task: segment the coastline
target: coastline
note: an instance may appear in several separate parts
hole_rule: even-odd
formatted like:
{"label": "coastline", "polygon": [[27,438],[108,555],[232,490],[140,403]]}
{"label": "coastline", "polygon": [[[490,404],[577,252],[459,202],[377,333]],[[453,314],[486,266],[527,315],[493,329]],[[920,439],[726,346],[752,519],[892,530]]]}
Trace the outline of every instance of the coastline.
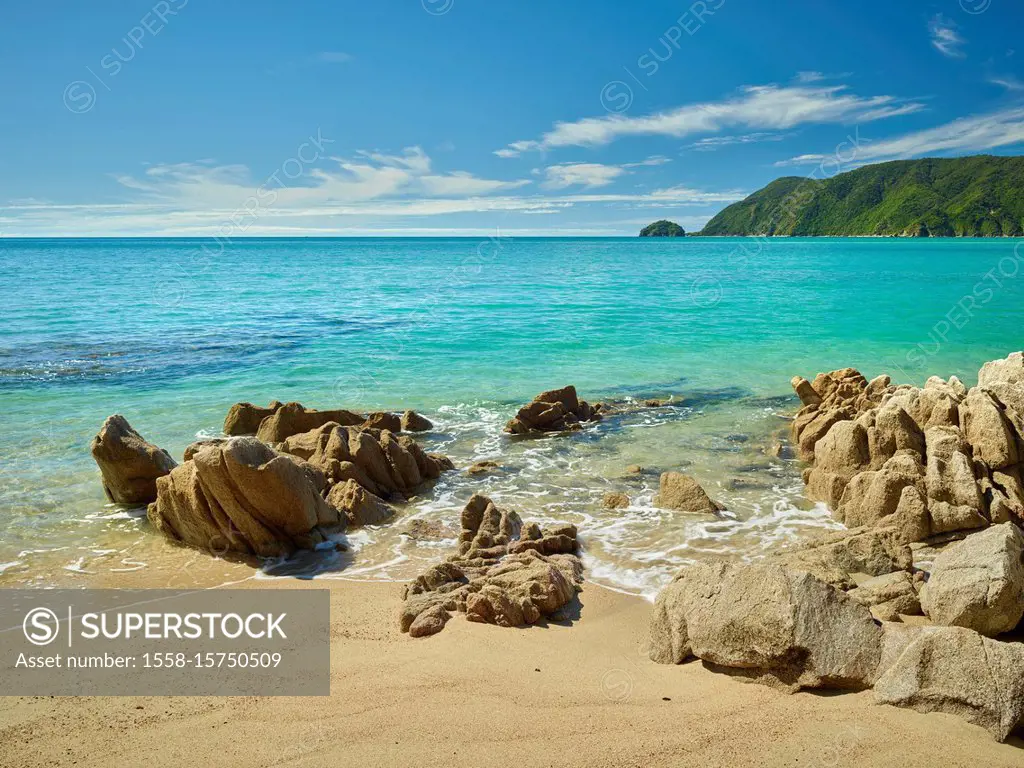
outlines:
{"label": "coastline", "polygon": [[0,704],[0,737],[5,745],[4,764],[16,768],[60,763],[84,766],[139,765],[278,765],[305,766],[337,764],[388,766],[673,766],[683,764],[718,766],[891,766],[895,757],[909,766],[1019,766],[1024,742],[1018,735],[1001,745],[981,729],[952,716],[874,705],[870,691],[837,695],[789,694],[713,672],[694,661],[677,667],[655,664],[645,654],[649,603],[585,582],[579,617],[568,623],[514,630],[453,619],[445,631],[424,641],[400,634],[395,617],[401,603],[401,585],[345,582],[249,581],[240,588],[306,589],[328,587],[331,593],[331,698],[191,698],[187,697],[5,698]]}

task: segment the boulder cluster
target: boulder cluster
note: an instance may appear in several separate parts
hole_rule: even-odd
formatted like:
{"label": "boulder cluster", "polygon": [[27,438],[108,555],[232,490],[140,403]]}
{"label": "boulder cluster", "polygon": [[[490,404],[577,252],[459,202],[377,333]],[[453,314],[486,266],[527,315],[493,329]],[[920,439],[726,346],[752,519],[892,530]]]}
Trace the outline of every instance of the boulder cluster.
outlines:
{"label": "boulder cluster", "polygon": [[487,497],[477,494],[472,497],[462,511],[458,551],[444,562],[431,567],[406,587],[400,621],[401,630],[415,637],[431,635],[442,630],[453,612],[465,613],[467,620],[509,627],[528,625],[559,614],[575,597],[582,579],[582,564],[576,553],[578,548],[576,527],[568,524],[547,531],[535,523],[524,524],[515,511],[499,508]]}
{"label": "boulder cluster", "polygon": [[592,405],[578,398],[575,387],[571,385],[560,389],[547,391],[538,395],[528,404],[519,409],[515,417],[506,424],[505,432],[519,435],[576,430],[580,429],[583,423],[600,420],[602,407],[600,403]]}
{"label": "boulder cluster", "polygon": [[397,430],[430,429],[429,421],[409,410],[403,415],[380,413],[363,417],[348,411],[315,411],[294,403],[273,403],[265,410],[243,402],[232,407],[225,422],[225,433],[235,435],[255,432],[255,436],[238,436],[203,440],[186,447],[183,464],[177,465],[167,452],[146,441],[119,415],[109,417],[93,442],[92,453],[99,465],[108,497],[119,504],[148,504],[147,516],[154,526],[170,539],[220,554],[231,552],[269,557],[314,548],[348,526],[383,523],[395,513],[387,501],[400,501],[454,466],[447,457],[426,453],[409,434],[396,434]]}
{"label": "boulder cluster", "polygon": [[[803,405],[792,424],[792,438],[800,457],[809,464],[804,473],[808,496],[826,502],[847,529],[771,556],[758,563],[703,563],[683,569],[657,598],[651,625],[651,658],[667,664],[698,657],[709,667],[792,690],[804,688],[872,688],[877,702],[959,715],[1004,740],[1024,717],[1024,645],[1006,634],[1021,629],[1024,607],[1024,496],[1020,485],[1024,447],[1024,355],[1017,353],[982,366],[977,386],[969,389],[957,379],[930,378],[924,387],[894,386],[887,376],[869,381],[852,367],[818,375],[813,382],[797,377],[791,382]],[[916,568],[909,543],[924,542],[942,549],[927,568]]]}
{"label": "boulder cluster", "polygon": [[955,376],[946,381],[932,376],[922,389],[907,385],[893,386],[885,375],[868,382],[856,369],[848,368],[818,375],[813,382],[797,377],[792,383],[803,404],[792,425],[792,436],[801,458],[810,464],[804,473],[808,496],[827,503],[838,520],[850,527],[878,525],[895,528],[903,542],[916,542],[939,534],[976,529],[1012,520],[1024,525],[1024,488],[1021,484],[1024,455],[1024,354],[1015,353],[1004,359],[986,363],[979,372],[978,385],[968,390]]}

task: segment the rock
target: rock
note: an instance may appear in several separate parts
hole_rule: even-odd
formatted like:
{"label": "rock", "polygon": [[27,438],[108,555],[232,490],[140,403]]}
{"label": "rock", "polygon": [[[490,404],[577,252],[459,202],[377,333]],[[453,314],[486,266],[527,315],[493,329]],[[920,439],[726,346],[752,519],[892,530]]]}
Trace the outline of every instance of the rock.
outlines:
{"label": "rock", "polygon": [[936,624],[966,627],[988,636],[994,636],[1014,629],[1024,616],[1024,534],[1012,523],[1004,523],[973,534],[942,551],[934,560],[928,581],[922,590],[921,602],[926,614]]}
{"label": "rock", "polygon": [[365,420],[359,414],[343,409],[337,410],[319,411],[303,407],[300,403],[293,402],[283,405],[261,422],[256,435],[261,441],[273,444],[281,443],[290,437],[316,429],[330,422],[336,423],[342,426],[361,426]]}
{"label": "rock", "polygon": [[833,509],[837,508],[848,483],[858,472],[868,469],[870,465],[870,456],[867,431],[858,421],[839,421],[831,427],[826,435],[816,443],[814,450],[814,465],[807,479],[807,493],[812,498],[824,501]]}
{"label": "rock", "polygon": [[188,461],[201,449],[208,446],[218,446],[227,443],[230,438],[208,438],[196,441],[187,446],[184,451],[183,457],[184,461]]}
{"label": "rock", "polygon": [[496,470],[500,468],[500,466],[497,462],[490,460],[483,460],[476,462],[466,469],[467,473],[471,475],[479,475],[488,473]]}
{"label": "rock", "polygon": [[655,505],[663,508],[696,513],[715,513],[724,509],[721,505],[712,500],[695,479],[690,476],[675,472],[665,472],[660,476],[659,491],[654,500]]}
{"label": "rock", "polygon": [[620,509],[627,508],[631,503],[628,495],[621,492],[606,492],[602,499],[602,506],[607,509]]}
{"label": "rock", "polygon": [[927,462],[926,480],[928,509],[932,522],[932,534],[987,526],[988,521],[981,513],[983,501],[975,479],[972,462],[969,456],[970,447],[959,430],[953,427],[937,426],[926,430]]}
{"label": "rock", "polygon": [[[912,451],[902,451],[891,457],[878,471],[864,471],[857,474],[846,485],[839,503],[835,508],[836,518],[849,527],[872,526],[887,517],[895,514],[900,503],[904,489],[910,487],[915,489],[921,497],[925,494],[925,469],[916,453]],[[928,535],[928,517],[924,517],[924,536]]]}
{"label": "rock", "polygon": [[791,381],[793,389],[803,405],[817,405],[822,402],[822,398],[813,388],[810,382],[803,378],[798,376],[794,376]]}
{"label": "rock", "polygon": [[770,556],[768,561],[790,569],[807,571],[826,583],[841,589],[848,589],[856,586],[855,574],[878,576],[912,568],[912,553],[909,547],[899,543],[893,529],[863,527],[825,534]]}
{"label": "rock", "polygon": [[1014,426],[1018,436],[1024,437],[1024,353],[1018,351],[1001,360],[992,361],[983,365],[978,374],[978,386],[993,395],[1004,409],[1004,414]]}
{"label": "rock", "polygon": [[973,448],[973,458],[978,461],[983,461],[990,469],[999,469],[1015,465],[1019,462],[1017,436],[1013,427],[1003,414],[998,402],[991,394],[979,388],[972,388],[959,407],[960,427],[966,441]]}
{"label": "rock", "polygon": [[157,480],[157,500],[148,507],[148,518],[155,527],[171,539],[215,553],[232,551],[270,557],[287,554],[297,549],[309,549],[326,540],[329,531],[343,529],[343,521],[336,509],[328,504],[321,495],[328,483],[320,471],[303,461],[277,452],[254,438],[232,438],[224,444],[202,447],[191,459]]}
{"label": "rock", "polygon": [[434,425],[431,421],[419,414],[411,410],[406,410],[401,417],[401,430],[405,432],[417,432],[428,431],[432,429]]}
{"label": "rock", "polygon": [[567,524],[547,531],[534,523],[524,525],[515,511],[499,509],[488,497],[474,494],[462,512],[458,552],[446,561],[428,569],[407,586],[400,621],[401,630],[410,632],[422,620],[423,630],[439,631],[443,624],[439,609],[464,612],[468,620],[510,627],[536,623],[543,618],[557,616],[575,596],[582,578],[582,564],[577,554],[576,527]]}
{"label": "rock", "polygon": [[291,436],[280,445],[281,451],[307,460],[324,473],[331,485],[353,480],[374,495],[384,498],[415,492],[422,484],[438,478],[442,472],[454,469],[451,461],[445,457],[426,453],[409,435],[396,436],[389,431],[348,427],[329,422],[309,432]]}
{"label": "rock", "polygon": [[792,688],[865,688],[873,684],[880,660],[882,632],[864,606],[806,572],[794,571],[772,564],[718,563],[699,563],[684,569],[657,597],[651,627],[651,658],[656,661],[677,663],[692,655],[717,668],[768,684]]}
{"label": "rock", "polygon": [[575,388],[571,385],[561,389],[544,392],[535,397],[533,401],[520,409],[515,417],[506,424],[505,431],[514,434],[527,434],[541,432],[555,432],[579,429],[582,423],[599,420],[601,416],[597,409],[586,402],[579,400]]}
{"label": "rock", "polygon": [[412,621],[408,629],[409,636],[415,638],[429,636],[440,632],[450,618],[450,614],[440,605],[434,605],[421,613]]}
{"label": "rock", "polygon": [[355,481],[351,479],[333,486],[327,496],[327,502],[346,518],[348,525],[356,527],[368,525],[379,525],[394,516],[395,510],[378,497],[366,490]]}
{"label": "rock", "polygon": [[399,433],[402,429],[402,419],[398,414],[383,412],[374,412],[367,415],[366,419],[362,422],[361,427],[367,429],[387,430],[394,433]]}
{"label": "rock", "polygon": [[402,532],[405,535],[414,540],[433,541],[456,538],[457,532],[444,522],[437,520],[429,520],[418,518],[409,521]]}
{"label": "rock", "polygon": [[874,692],[876,702],[915,709],[920,712],[942,712],[958,716],[989,731],[996,740],[1004,741],[1024,716],[1024,646],[1019,643],[1003,643],[985,637],[969,629],[957,627],[924,627],[876,682]]}
{"label": "rock", "polygon": [[91,453],[100,470],[104,492],[109,500],[115,503],[134,505],[148,504],[157,498],[157,479],[170,473],[177,464],[166,451],[146,441],[134,430],[123,416],[116,414],[107,418],[91,444]]}
{"label": "rock", "polygon": [[265,409],[247,402],[236,403],[230,408],[224,422],[223,433],[230,436],[255,435],[263,419],[275,413],[283,404],[275,399]]}
{"label": "rock", "polygon": [[869,608],[873,616],[880,621],[890,622],[899,621],[899,615],[917,616],[922,614],[921,604],[911,574],[906,571],[896,571],[892,573],[868,579],[847,593],[853,599]]}
{"label": "rock", "polygon": [[626,473],[632,475],[638,475],[644,473],[644,469],[641,465],[633,464],[626,467]]}

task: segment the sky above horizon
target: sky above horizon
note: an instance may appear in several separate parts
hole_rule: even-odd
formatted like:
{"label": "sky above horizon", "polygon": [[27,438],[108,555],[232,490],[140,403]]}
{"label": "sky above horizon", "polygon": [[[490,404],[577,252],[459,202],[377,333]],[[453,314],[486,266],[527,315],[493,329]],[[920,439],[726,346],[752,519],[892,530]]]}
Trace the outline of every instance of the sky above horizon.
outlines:
{"label": "sky above horizon", "polygon": [[860,7],[810,0],[768,4],[757,0],[530,2],[502,0],[413,0],[373,3],[310,1],[284,5],[266,0],[127,0],[84,4],[21,3],[7,7],[0,35],[5,109],[0,116],[0,233],[4,236],[88,236],[591,235],[634,235],[646,222],[667,217],[693,232],[724,207],[783,175],[825,178],[869,163],[918,157],[1019,153],[1024,143],[1024,52],[1016,50],[1024,9],[1019,0],[908,0]]}

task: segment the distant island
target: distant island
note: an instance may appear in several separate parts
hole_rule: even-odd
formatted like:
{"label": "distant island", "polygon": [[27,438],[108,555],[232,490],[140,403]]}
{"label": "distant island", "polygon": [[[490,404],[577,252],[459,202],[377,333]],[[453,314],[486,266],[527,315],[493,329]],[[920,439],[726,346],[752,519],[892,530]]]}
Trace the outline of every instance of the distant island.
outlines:
{"label": "distant island", "polygon": [[681,226],[674,222],[666,220],[660,220],[644,227],[640,232],[640,237],[684,237],[686,233]]}
{"label": "distant island", "polygon": [[870,165],[823,180],[792,176],[780,178],[741,201],[727,207],[709,221],[701,235],[963,237],[1021,236],[1024,231],[1024,157],[1002,157],[980,155],[960,158],[896,161]]}

